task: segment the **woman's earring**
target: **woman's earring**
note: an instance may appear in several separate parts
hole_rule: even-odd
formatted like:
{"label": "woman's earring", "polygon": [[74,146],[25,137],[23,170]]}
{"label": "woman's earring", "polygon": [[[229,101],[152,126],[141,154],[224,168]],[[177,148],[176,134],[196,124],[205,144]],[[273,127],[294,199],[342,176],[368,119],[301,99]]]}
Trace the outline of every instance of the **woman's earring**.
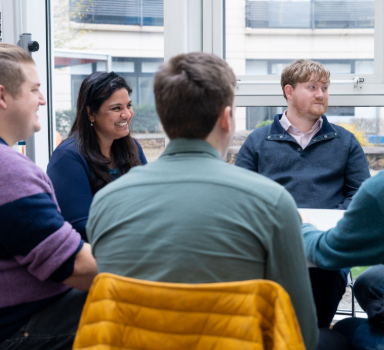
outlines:
{"label": "woman's earring", "polygon": [[91,126],[92,127],[93,127],[93,123],[92,120],[90,124]]}

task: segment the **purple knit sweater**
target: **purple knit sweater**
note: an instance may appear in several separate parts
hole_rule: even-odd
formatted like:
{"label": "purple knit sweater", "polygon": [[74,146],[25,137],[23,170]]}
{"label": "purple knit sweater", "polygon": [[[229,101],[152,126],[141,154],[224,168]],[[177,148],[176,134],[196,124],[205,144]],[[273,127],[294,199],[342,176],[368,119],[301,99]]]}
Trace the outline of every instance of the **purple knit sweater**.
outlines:
{"label": "purple knit sweater", "polygon": [[0,290],[0,342],[8,337],[24,324],[34,313],[44,307],[70,288],[61,282],[70,276],[73,272],[75,256],[82,246],[80,235],[61,216],[52,185],[47,175],[30,160],[12,149],[0,137]]}

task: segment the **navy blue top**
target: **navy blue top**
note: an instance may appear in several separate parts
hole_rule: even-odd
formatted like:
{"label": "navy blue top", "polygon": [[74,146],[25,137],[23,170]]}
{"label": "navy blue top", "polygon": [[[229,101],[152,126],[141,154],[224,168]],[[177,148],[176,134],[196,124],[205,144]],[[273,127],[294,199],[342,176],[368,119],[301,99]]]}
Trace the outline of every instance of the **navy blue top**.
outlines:
{"label": "navy blue top", "polygon": [[[70,137],[59,145],[53,153],[48,165],[47,173],[53,184],[56,196],[64,219],[70,223],[81,235],[83,240],[88,241],[86,236],[85,227],[88,219],[88,215],[93,197],[90,182],[90,169],[88,164],[84,157],[78,150],[74,137]],[[142,164],[148,164],[140,144],[134,139],[137,146],[140,160]],[[117,175],[111,170],[112,175],[117,178]]]}
{"label": "navy blue top", "polygon": [[259,173],[283,185],[293,196],[299,208],[336,209],[346,209],[363,181],[370,177],[368,165],[364,152],[354,135],[340,126],[329,123],[327,119],[323,114],[323,125],[304,150],[280,124],[281,114],[275,116],[274,123],[256,130],[250,134],[240,150],[235,164]]}

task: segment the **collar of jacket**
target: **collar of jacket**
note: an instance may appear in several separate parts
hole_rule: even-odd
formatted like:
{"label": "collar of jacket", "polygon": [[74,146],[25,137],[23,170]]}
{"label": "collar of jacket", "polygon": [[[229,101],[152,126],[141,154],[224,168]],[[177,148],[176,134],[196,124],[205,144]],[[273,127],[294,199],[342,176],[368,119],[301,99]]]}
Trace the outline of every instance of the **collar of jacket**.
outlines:
{"label": "collar of jacket", "polygon": [[205,141],[200,139],[193,139],[179,138],[171,141],[167,146],[161,156],[161,157],[171,155],[183,153],[185,154],[189,153],[190,154],[204,153],[204,154],[223,160],[218,152],[212,145]]}
{"label": "collar of jacket", "polygon": [[[289,141],[297,143],[293,137],[282,127],[280,121],[282,114],[277,114],[274,118],[273,124],[270,124],[266,137],[266,141]],[[325,115],[322,115],[323,123],[322,127],[311,140],[307,147],[312,144],[333,139],[334,138],[340,137],[337,131],[330,122],[329,123]]]}

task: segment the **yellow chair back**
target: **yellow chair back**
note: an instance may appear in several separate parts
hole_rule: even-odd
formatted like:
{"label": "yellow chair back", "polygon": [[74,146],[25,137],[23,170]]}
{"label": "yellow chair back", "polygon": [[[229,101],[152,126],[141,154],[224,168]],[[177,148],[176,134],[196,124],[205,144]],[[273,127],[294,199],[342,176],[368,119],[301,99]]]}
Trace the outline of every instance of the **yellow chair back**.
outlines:
{"label": "yellow chair back", "polygon": [[289,296],[281,286],[274,282],[263,280],[202,284],[182,284],[145,281],[128,278],[106,273],[102,273],[97,276],[90,290],[81,318],[73,349],[78,350],[150,350],[154,349],[167,350],[259,350],[263,349],[274,350],[305,350],[299,326]]}

